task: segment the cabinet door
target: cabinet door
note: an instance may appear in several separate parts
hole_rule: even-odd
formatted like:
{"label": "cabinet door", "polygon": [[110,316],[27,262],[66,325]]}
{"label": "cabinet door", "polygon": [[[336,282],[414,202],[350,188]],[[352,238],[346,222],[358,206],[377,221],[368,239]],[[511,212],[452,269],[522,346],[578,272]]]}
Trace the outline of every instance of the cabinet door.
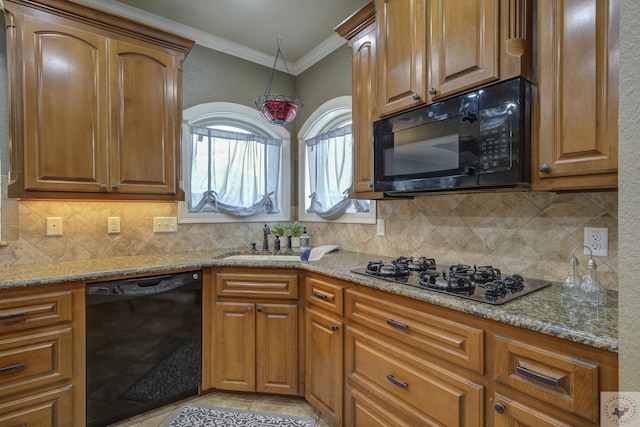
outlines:
{"label": "cabinet door", "polygon": [[431,0],[429,12],[429,60],[430,72],[428,92],[431,100],[437,100],[442,97],[469,89],[498,79],[499,65],[498,59],[499,13],[498,0],[479,1],[475,0]]}
{"label": "cabinet door", "polygon": [[305,396],[310,403],[338,425],[342,425],[342,401],[343,379],[342,373],[343,327],[341,322],[307,307],[306,316],[306,328],[307,340],[306,344],[305,385],[306,389]]}
{"label": "cabinet door", "polygon": [[427,71],[426,58],[426,37],[425,33],[426,13],[425,0],[377,0],[377,36],[378,94],[378,115],[384,116],[392,113],[424,104]]}
{"label": "cabinet door", "polygon": [[255,316],[254,303],[217,302],[216,307],[216,314],[215,365],[215,387],[228,390],[249,391],[255,391]]}
{"label": "cabinet door", "polygon": [[618,0],[539,0],[538,5],[538,65],[539,71],[538,88],[539,96],[538,157],[533,166],[532,187],[537,190],[596,188],[617,186],[618,70],[617,60],[619,19]]}
{"label": "cabinet door", "polygon": [[357,197],[379,198],[372,194],[373,184],[373,122],[376,117],[376,50],[375,25],[371,25],[358,36],[350,42],[352,53],[352,78],[353,106],[352,110],[354,127],[353,126],[354,150],[353,183],[353,191]]}
{"label": "cabinet door", "polygon": [[107,127],[106,38],[67,24],[65,19],[54,17],[46,20],[24,15],[22,38],[22,48],[24,64],[20,68],[24,74],[23,124],[24,144],[24,185],[27,190],[97,192],[107,181],[106,138]]}
{"label": "cabinet door", "polygon": [[294,304],[258,304],[256,308],[257,313],[256,318],[256,391],[262,392],[295,395],[299,395],[298,384],[298,306]]}
{"label": "cabinet door", "polygon": [[176,180],[177,168],[176,116],[174,111],[178,105],[175,56],[140,45],[112,39],[109,53],[110,67],[112,124],[110,146],[110,190],[124,193],[175,194],[177,190]]}

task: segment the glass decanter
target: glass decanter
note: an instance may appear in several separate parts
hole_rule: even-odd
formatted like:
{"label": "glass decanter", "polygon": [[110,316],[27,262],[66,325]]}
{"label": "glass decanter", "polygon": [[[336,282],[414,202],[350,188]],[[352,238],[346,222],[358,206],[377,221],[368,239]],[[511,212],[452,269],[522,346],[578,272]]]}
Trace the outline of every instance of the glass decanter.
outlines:
{"label": "glass decanter", "polygon": [[581,285],[583,280],[578,271],[578,260],[575,255],[575,249],[570,261],[571,270],[563,283],[561,291],[562,296],[570,299],[579,300],[582,298],[580,292]]}
{"label": "glass decanter", "polygon": [[607,297],[606,291],[599,282],[596,277],[596,272],[597,266],[594,260],[590,258],[587,264],[587,273],[582,282],[580,288],[580,296],[583,301],[592,305],[599,306],[605,306]]}

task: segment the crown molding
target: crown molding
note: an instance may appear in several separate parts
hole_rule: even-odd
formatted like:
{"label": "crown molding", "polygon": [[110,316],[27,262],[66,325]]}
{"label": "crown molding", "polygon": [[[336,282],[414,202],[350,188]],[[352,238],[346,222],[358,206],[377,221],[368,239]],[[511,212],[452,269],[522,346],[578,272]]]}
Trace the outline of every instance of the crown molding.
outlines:
{"label": "crown molding", "polygon": [[[148,12],[111,0],[74,0],[75,2],[83,4],[134,20],[195,41],[199,45],[255,63],[269,68],[273,68],[274,55],[263,52],[231,41]],[[276,65],[276,69],[283,72],[289,72],[295,76],[307,69],[346,42],[346,41],[336,34],[334,34],[317,46],[295,63],[286,60],[286,68],[280,60]]]}

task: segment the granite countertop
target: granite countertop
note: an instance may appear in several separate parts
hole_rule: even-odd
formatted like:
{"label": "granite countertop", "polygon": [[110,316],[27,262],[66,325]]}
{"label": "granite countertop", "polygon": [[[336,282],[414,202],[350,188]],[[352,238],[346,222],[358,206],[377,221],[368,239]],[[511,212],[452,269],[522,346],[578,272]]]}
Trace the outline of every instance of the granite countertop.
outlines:
{"label": "granite countertop", "polygon": [[228,255],[242,253],[235,249],[220,249],[211,251],[170,253],[83,260],[4,267],[1,271],[0,289],[76,281],[97,281],[131,274],[151,274],[172,270],[195,269],[212,266],[277,267],[298,268],[353,282],[362,285],[500,322],[614,352],[618,350],[617,292],[609,291],[607,307],[595,308],[579,302],[563,300],[560,293],[561,285],[557,283],[502,305],[492,305],[365,276],[351,273],[351,269],[362,267],[370,260],[380,258],[375,255],[343,251],[328,254],[318,261],[235,261],[221,259]]}

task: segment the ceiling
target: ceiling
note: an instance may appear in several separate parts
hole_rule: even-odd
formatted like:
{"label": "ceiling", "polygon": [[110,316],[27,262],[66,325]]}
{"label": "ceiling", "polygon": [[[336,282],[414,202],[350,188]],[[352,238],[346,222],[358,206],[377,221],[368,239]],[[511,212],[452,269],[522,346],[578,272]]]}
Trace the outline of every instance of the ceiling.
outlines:
{"label": "ceiling", "polygon": [[[372,0],[162,0],[75,0],[75,1],[122,15],[178,34],[194,40],[198,44],[271,67],[277,51],[277,37],[282,38],[281,51],[287,62],[287,67],[292,74],[298,74],[346,42],[332,31],[339,23]],[[278,69],[286,69],[279,60]]]}

